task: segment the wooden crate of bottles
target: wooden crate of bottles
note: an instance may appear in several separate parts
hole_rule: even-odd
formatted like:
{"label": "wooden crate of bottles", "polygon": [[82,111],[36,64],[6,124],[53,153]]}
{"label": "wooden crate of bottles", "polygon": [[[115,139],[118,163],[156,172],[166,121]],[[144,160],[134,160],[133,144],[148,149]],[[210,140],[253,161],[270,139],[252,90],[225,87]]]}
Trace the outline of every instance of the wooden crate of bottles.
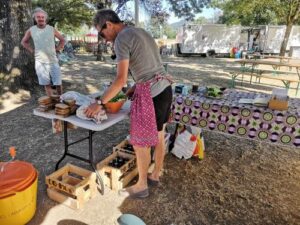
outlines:
{"label": "wooden crate of bottles", "polygon": [[113,153],[103,160],[97,164],[97,169],[98,171],[102,177],[104,184],[113,190],[119,190],[123,188],[131,181],[137,176],[138,172],[136,164],[136,159],[135,155],[125,152],[117,150],[116,149]]}
{"label": "wooden crate of bottles", "polygon": [[[125,140],[124,140],[112,149],[114,150],[112,151],[119,151],[126,152],[126,153],[135,155],[135,153],[133,147],[126,138]],[[169,144],[169,139],[171,135],[169,133],[165,133],[164,140],[165,138],[165,145],[166,149],[165,150],[165,154],[169,153],[168,152]]]}
{"label": "wooden crate of bottles", "polygon": [[124,140],[116,146],[113,149],[114,153],[116,151],[121,151],[126,153],[135,155],[135,153],[133,147],[126,138],[125,140]]}
{"label": "wooden crate of bottles", "polygon": [[46,177],[46,184],[48,185],[47,192],[49,198],[53,200],[64,204],[73,209],[77,209],[82,208],[87,201],[96,195],[97,191],[96,174],[94,172],[75,166],[71,164],[67,164],[67,165],[58,170]]}

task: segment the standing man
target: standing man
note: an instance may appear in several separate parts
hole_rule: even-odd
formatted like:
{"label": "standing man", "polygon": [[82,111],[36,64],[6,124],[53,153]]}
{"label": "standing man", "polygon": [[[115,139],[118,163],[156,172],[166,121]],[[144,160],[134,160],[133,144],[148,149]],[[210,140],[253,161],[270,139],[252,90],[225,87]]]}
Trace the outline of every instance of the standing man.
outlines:
{"label": "standing man", "polygon": [[[114,11],[106,9],[98,11],[94,19],[94,23],[101,36],[107,41],[113,42],[118,65],[117,66],[117,75],[114,81],[101,98],[87,108],[85,113],[89,118],[94,116],[101,110],[102,105],[106,103],[121,91],[122,87],[126,84],[128,77],[128,71],[129,69],[136,84],[127,94],[130,95],[133,93],[130,116],[130,142],[133,146],[136,154],[139,179],[135,185],[120,191],[120,195],[135,198],[146,198],[149,194],[148,186],[155,186],[159,184],[159,177],[163,164],[165,152],[164,131],[165,125],[169,117],[172,100],[172,91],[171,84],[166,75],[159,53],[157,46],[153,38],[145,30],[125,25]],[[155,166],[153,172],[148,175],[148,169],[151,161],[150,150],[150,146],[155,146]]]}
{"label": "standing man", "polygon": [[[35,56],[35,68],[37,76],[38,76],[39,84],[44,86],[47,96],[53,95],[51,86],[55,85],[58,96],[62,94],[62,88],[61,73],[56,54],[56,52],[62,50],[65,42],[63,37],[55,28],[51,26],[46,23],[47,18],[47,14],[44,10],[40,8],[35,8],[33,15],[34,19],[38,25],[33,26],[27,30],[21,42],[22,46]],[[34,44],[34,50],[31,46],[29,42],[32,37]],[[59,43],[57,47],[55,47],[55,37],[59,39]]]}

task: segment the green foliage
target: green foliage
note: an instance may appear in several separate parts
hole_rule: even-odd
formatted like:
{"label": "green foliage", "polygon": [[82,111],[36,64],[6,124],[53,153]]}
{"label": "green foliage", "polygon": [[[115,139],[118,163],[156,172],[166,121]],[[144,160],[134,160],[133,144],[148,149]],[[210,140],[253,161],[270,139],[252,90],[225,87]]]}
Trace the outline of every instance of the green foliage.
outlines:
{"label": "green foliage", "polygon": [[169,3],[171,7],[170,10],[174,12],[177,17],[183,17],[187,20],[193,20],[195,16],[195,14],[200,13],[201,13],[203,8],[209,6],[209,5],[211,2],[211,0],[167,0]]}
{"label": "green foliage", "polygon": [[33,8],[38,7],[42,7],[48,14],[48,23],[53,26],[55,26],[60,30],[64,32],[68,32],[72,30],[73,31],[79,28],[84,24],[91,24],[92,18],[94,14],[95,10],[91,5],[87,4],[85,0],[32,0]]}
{"label": "green foliage", "polygon": [[89,30],[90,30],[88,26],[87,25],[84,25],[80,26],[80,27],[66,32],[66,34],[77,36],[83,36],[87,34],[88,32],[89,34]]}
{"label": "green foliage", "polygon": [[[180,18],[184,18],[187,20],[193,20],[195,16],[196,13],[201,13],[203,8],[209,6],[211,0],[166,0],[170,7],[169,10],[174,12],[176,16]],[[152,16],[160,18],[161,24],[163,24],[162,20],[165,20],[168,15],[166,12],[168,10],[163,7],[163,1],[161,0],[139,0],[140,3],[146,11],[147,12]],[[113,3],[117,4],[117,5],[116,11],[121,13],[125,10],[127,10],[126,5],[126,3],[130,1],[128,0],[113,0]]]}
{"label": "green foliage", "polygon": [[174,39],[176,38],[176,34],[177,34],[176,30],[169,25],[167,24],[166,23],[163,27],[163,34],[165,35],[170,39]]}
{"label": "green foliage", "polygon": [[112,98],[109,102],[116,102],[124,100],[128,97],[121,91],[122,92],[119,92],[116,96]]}
{"label": "green foliage", "polygon": [[[129,21],[133,21],[133,13],[127,8],[126,4],[130,0],[50,0],[32,0],[33,8],[37,7],[41,7],[49,14],[48,23],[53,26],[55,26],[64,33],[76,33],[80,32],[80,27],[84,24],[90,25],[94,14],[97,9],[108,8],[114,4],[116,7],[115,11],[120,15],[122,19]],[[163,5],[161,0],[140,0],[140,4],[149,15],[151,18],[155,18],[153,22],[152,20],[150,26],[151,27],[150,31],[158,37],[162,34],[173,37],[175,35],[171,28],[167,27],[165,25],[169,16],[168,11]],[[193,20],[196,13],[201,12],[204,7],[208,6],[211,0],[167,0],[170,6],[169,10],[174,11],[175,15],[189,20]],[[160,26],[164,26],[162,30],[156,29]]]}
{"label": "green foliage", "polygon": [[240,0],[213,0],[212,5],[223,10],[223,15],[220,19],[220,23],[233,24],[240,24],[246,26],[261,25],[265,24],[266,25],[272,24],[273,25],[286,25],[287,27],[282,44],[281,43],[280,55],[285,56],[286,49],[291,31],[293,25],[299,23],[300,7],[300,0],[254,0],[250,1]]}
{"label": "green foliage", "polygon": [[150,21],[147,25],[146,23],[145,29],[150,32],[153,37],[156,38],[160,38],[162,35],[163,29],[162,31],[163,27],[158,18],[154,17],[151,17]]}
{"label": "green foliage", "polygon": [[162,35],[166,35],[169,38],[174,39],[176,36],[176,30],[174,30],[171,26],[164,22],[165,23],[161,23],[161,22],[158,18],[154,17],[153,16],[150,20],[150,22],[145,24],[143,22],[144,29],[145,29],[152,34],[151,35],[155,38],[162,38]]}
{"label": "green foliage", "polygon": [[212,6],[219,8],[223,10],[223,16],[220,17],[220,23],[233,24],[240,24],[246,26],[270,24],[277,25],[282,25],[287,24],[287,21],[295,15],[299,9],[300,0],[254,0],[250,1],[238,0],[213,0]]}
{"label": "green foliage", "polygon": [[225,89],[226,88],[222,88],[218,86],[207,86],[206,89],[206,95],[209,97],[213,97],[217,98],[220,97],[218,98],[222,97],[223,93],[223,92]]}
{"label": "green foliage", "polygon": [[208,24],[209,22],[210,21],[206,18],[201,16],[199,17],[195,20],[194,19],[193,23],[198,24]]}

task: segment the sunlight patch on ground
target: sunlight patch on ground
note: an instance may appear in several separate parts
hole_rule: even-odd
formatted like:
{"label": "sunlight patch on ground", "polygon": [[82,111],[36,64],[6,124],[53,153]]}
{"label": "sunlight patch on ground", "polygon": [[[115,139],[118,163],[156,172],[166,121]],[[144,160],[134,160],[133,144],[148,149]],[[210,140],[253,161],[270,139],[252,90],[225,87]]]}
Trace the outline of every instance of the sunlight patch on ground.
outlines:
{"label": "sunlight patch on ground", "polygon": [[20,89],[18,93],[7,92],[0,97],[0,114],[2,114],[12,110],[21,106],[25,104],[30,98],[31,97],[29,91],[21,90]]}
{"label": "sunlight patch on ground", "polygon": [[93,86],[95,85],[87,84],[86,87],[89,93],[92,93],[99,92],[99,87]]}
{"label": "sunlight patch on ground", "polygon": [[105,191],[105,195],[102,195],[98,192],[96,196],[85,203],[83,209],[74,210],[60,203],[56,203],[57,205],[53,207],[43,216],[44,220],[41,225],[66,224],[78,224],[83,223],[91,225],[102,224],[107,224],[105,225],[113,224],[117,224],[117,218],[123,214],[120,210],[120,208],[125,200],[125,198],[118,196],[117,192],[106,189]]}

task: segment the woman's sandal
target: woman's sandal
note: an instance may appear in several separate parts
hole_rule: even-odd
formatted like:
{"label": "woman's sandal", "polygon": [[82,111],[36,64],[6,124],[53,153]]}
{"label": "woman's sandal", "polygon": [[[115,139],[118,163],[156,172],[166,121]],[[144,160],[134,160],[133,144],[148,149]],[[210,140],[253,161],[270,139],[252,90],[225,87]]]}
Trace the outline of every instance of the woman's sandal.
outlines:
{"label": "woman's sandal", "polygon": [[122,197],[126,197],[134,199],[140,199],[145,198],[149,196],[149,189],[147,188],[141,191],[137,192],[132,192],[125,188],[126,189],[123,189],[119,190],[118,195]]}
{"label": "woman's sandal", "polygon": [[158,180],[154,180],[148,177],[147,176],[147,180],[148,186],[155,187],[157,187],[159,185],[160,181]]}

